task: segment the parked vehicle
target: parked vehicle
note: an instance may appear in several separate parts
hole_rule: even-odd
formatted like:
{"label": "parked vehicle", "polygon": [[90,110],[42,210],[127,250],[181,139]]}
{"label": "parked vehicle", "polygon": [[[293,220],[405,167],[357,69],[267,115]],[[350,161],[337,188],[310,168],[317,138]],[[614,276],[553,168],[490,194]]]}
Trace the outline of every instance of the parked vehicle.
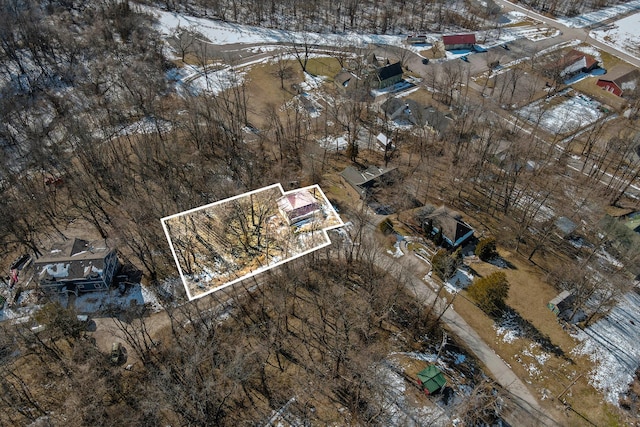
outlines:
{"label": "parked vehicle", "polygon": [[113,365],[117,365],[120,362],[122,354],[122,347],[121,343],[115,341],[112,345],[110,356],[110,361]]}

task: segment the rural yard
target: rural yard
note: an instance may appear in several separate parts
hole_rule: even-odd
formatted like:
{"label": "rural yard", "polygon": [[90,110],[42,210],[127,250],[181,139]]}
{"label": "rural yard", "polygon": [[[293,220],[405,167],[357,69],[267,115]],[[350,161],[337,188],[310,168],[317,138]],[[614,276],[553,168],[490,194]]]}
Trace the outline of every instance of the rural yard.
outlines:
{"label": "rural yard", "polygon": [[3,376],[2,425],[233,425],[528,426],[637,425],[640,399],[640,97],[640,0],[598,2],[477,0],[409,4],[398,0],[275,2],[252,0],[88,3],[54,1],[42,6],[6,5],[0,9],[8,26],[0,36],[0,106],[3,112],[0,141],[5,156],[0,178],[4,276],[0,284]]}

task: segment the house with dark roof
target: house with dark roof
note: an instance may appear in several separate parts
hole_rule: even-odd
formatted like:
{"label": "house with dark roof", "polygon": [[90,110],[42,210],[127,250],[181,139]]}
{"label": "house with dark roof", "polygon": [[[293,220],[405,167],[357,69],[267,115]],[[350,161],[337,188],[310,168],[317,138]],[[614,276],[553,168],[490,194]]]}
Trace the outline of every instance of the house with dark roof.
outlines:
{"label": "house with dark roof", "polygon": [[369,195],[372,189],[379,181],[385,175],[396,169],[397,168],[385,168],[372,165],[363,171],[361,171],[352,166],[349,166],[343,170],[340,174],[343,181],[349,187],[355,191],[358,196],[364,199]]}
{"label": "house with dark roof", "polygon": [[400,62],[395,62],[397,63],[390,64],[383,67],[377,68],[373,74],[372,88],[381,89],[391,86],[401,81],[403,77],[403,71]]}
{"label": "house with dark roof", "polygon": [[440,233],[444,241],[451,247],[457,247],[473,236],[474,232],[473,228],[462,220],[462,216],[457,212],[449,209],[444,206],[433,211],[426,219],[430,225],[431,233],[434,235]]}
{"label": "house with dark roof", "polygon": [[442,36],[442,40],[444,45],[445,50],[454,50],[469,49],[473,49],[476,42],[475,34],[458,34],[456,35],[446,35]]}
{"label": "house with dark roof", "polygon": [[108,290],[119,265],[115,250],[107,246],[106,241],[90,242],[76,238],[64,243],[54,245],[51,250],[35,261],[34,266],[37,278],[42,289],[48,293],[72,293],[76,295],[83,292]]}
{"label": "house with dark roof", "polygon": [[617,75],[615,74],[599,79],[596,83],[598,86],[617,96],[622,97],[626,94],[636,91],[640,86],[640,70],[634,69],[632,71]]}

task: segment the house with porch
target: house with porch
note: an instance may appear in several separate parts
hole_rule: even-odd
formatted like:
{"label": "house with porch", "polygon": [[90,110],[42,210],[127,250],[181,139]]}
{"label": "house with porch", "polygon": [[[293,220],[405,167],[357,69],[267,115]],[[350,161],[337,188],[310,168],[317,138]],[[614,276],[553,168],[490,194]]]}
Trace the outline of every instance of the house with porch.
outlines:
{"label": "house with porch", "polygon": [[564,56],[560,62],[561,71],[560,72],[560,76],[564,78],[568,78],[576,75],[580,73],[589,73],[599,66],[599,62],[593,56],[577,50],[573,49]]}
{"label": "house with porch", "polygon": [[109,247],[105,241],[89,242],[85,240],[75,238],[67,242],[53,245],[51,249],[34,262],[35,273],[41,289],[50,294],[61,293],[72,293],[76,295],[85,292],[108,290],[119,266],[118,259],[115,250]]}

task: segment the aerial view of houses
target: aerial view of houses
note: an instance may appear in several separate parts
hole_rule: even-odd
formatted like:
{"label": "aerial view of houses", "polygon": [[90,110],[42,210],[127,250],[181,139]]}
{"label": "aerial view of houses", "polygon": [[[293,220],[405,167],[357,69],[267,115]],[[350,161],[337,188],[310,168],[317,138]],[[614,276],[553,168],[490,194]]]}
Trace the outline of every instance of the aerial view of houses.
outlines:
{"label": "aerial view of houses", "polygon": [[0,214],[0,425],[15,426],[505,426],[636,426],[640,405],[640,0],[456,0],[284,1],[242,0],[120,1],[3,1],[0,30]]}

